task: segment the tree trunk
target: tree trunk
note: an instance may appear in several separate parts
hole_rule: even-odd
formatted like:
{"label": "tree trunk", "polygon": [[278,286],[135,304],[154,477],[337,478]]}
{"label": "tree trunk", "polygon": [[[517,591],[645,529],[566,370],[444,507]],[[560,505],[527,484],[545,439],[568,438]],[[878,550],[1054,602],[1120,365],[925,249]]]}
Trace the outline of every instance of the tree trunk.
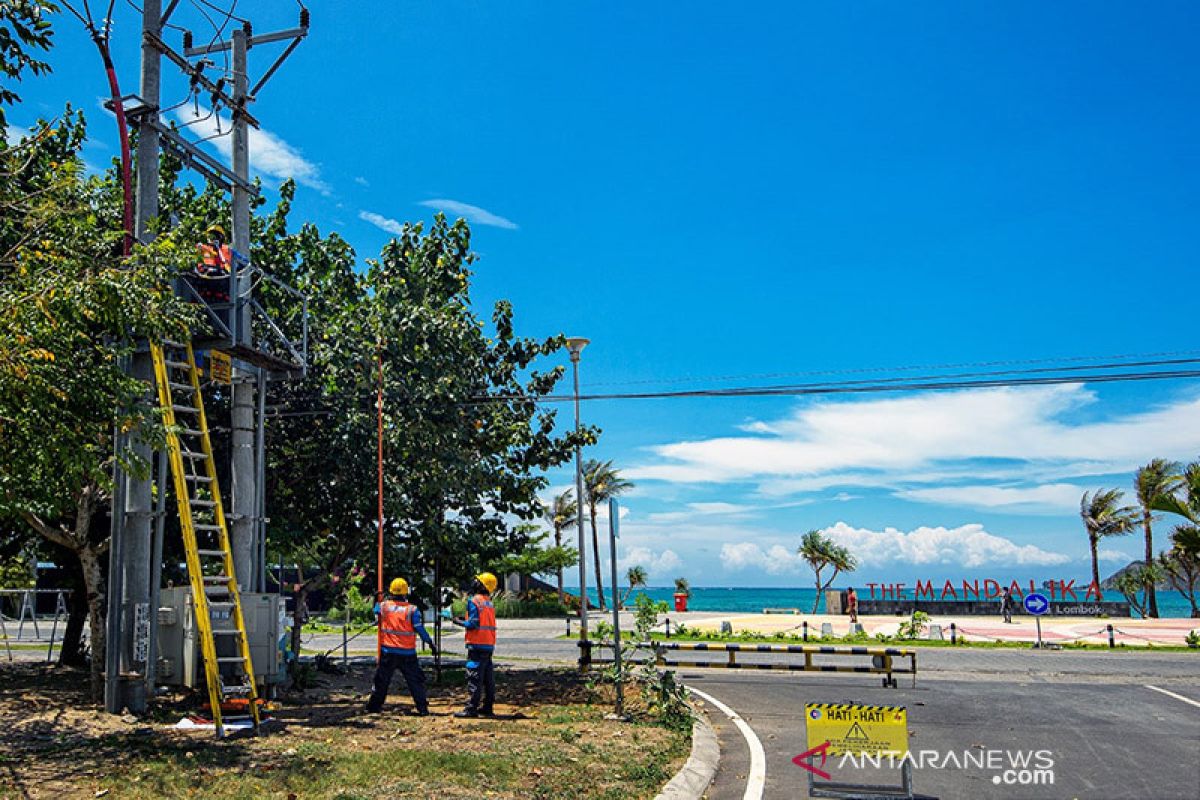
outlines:
{"label": "tree trunk", "polygon": [[[1145,544],[1145,565],[1148,569],[1154,563],[1154,559],[1152,539],[1152,526],[1150,509],[1144,509],[1143,521]],[[1148,577],[1145,586],[1147,617],[1158,618],[1159,614],[1156,595],[1156,589],[1153,579]]]}
{"label": "tree trunk", "polygon": [[306,614],[306,600],[310,590],[310,582],[302,579],[294,601],[293,616],[293,625],[291,635],[291,648],[295,657],[299,659],[301,646],[302,628]]}
{"label": "tree trunk", "polygon": [[1091,558],[1092,580],[1100,599],[1102,599],[1100,584],[1098,565],[1098,538],[1094,535],[1089,535],[1089,541]]}
{"label": "tree trunk", "polygon": [[601,570],[601,565],[596,518],[596,506],[590,505],[590,522],[592,537],[595,571],[596,583],[598,598],[598,607],[600,611],[604,611],[606,607]]}
{"label": "tree trunk", "polygon": [[816,581],[816,597],[812,613],[814,615],[818,613],[819,606],[821,598],[821,581],[820,576],[821,570],[819,567],[814,569]]}
{"label": "tree trunk", "polygon": [[[557,588],[559,603],[565,606],[564,578],[563,571],[563,567],[557,568]],[[556,524],[554,528],[555,542],[556,547],[561,548],[562,544],[562,527]]]}
{"label": "tree trunk", "polygon": [[97,702],[103,700],[105,655],[105,601],[101,591],[102,575],[100,552],[93,545],[85,544],[77,552],[81,564],[85,587],[87,605],[89,610],[91,666],[91,688],[93,699]]}
{"label": "tree trunk", "polygon": [[68,600],[68,617],[60,647],[58,664],[62,666],[83,667],[85,662],[82,646],[82,635],[89,612],[86,587],[83,586],[81,577],[70,593]]}

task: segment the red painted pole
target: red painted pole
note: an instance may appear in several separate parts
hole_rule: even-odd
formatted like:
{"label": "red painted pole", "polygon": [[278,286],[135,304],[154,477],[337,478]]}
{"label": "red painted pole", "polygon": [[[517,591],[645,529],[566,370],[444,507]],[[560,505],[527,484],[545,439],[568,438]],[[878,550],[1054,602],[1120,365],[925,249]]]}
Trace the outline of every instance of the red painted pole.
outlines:
{"label": "red painted pole", "polygon": [[122,171],[123,211],[123,222],[125,234],[123,241],[123,254],[126,258],[131,255],[134,230],[132,186],[132,163],[129,132],[116,73],[107,42],[93,30],[93,37],[102,58],[109,84],[113,105],[113,109],[118,125]]}
{"label": "red painted pole", "polygon": [[[383,599],[384,575],[384,504],[383,441],[383,371],[381,341],[377,347],[378,379],[377,413],[378,433],[377,460],[378,490],[378,531],[377,554],[377,598],[380,603]],[[381,655],[381,647],[377,636],[377,662]]]}

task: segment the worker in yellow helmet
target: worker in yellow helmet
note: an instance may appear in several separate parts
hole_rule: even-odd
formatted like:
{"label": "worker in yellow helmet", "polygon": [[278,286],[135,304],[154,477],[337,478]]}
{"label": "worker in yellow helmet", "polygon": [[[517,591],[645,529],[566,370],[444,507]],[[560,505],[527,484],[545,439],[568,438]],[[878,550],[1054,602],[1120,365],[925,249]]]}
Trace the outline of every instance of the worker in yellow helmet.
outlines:
{"label": "worker in yellow helmet", "polygon": [[488,571],[476,575],[471,596],[467,602],[467,615],[465,619],[453,619],[453,623],[465,629],[467,684],[470,696],[465,708],[454,716],[462,718],[472,718],[480,716],[492,716],[495,696],[495,686],[493,656],[496,639],[496,618],[491,596],[498,584],[497,578]]}
{"label": "worker in yellow helmet", "polygon": [[365,709],[371,714],[381,710],[389,689],[392,677],[397,669],[402,673],[415,706],[414,714],[426,717],[429,713],[424,675],[417,660],[416,639],[418,635],[435,655],[437,650],[423,624],[420,609],[409,602],[409,586],[404,578],[395,578],[389,586],[389,596],[375,607],[380,648],[379,662],[374,678],[373,691]]}

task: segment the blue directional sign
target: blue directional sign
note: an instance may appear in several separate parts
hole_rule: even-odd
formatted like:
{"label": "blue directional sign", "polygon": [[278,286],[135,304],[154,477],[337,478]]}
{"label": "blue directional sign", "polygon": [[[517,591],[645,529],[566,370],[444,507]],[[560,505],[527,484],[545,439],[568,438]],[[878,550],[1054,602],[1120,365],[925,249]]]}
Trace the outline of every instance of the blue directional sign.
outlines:
{"label": "blue directional sign", "polygon": [[1023,603],[1025,609],[1030,615],[1040,616],[1047,613],[1050,606],[1049,601],[1045,595],[1038,593],[1031,593],[1024,596]]}

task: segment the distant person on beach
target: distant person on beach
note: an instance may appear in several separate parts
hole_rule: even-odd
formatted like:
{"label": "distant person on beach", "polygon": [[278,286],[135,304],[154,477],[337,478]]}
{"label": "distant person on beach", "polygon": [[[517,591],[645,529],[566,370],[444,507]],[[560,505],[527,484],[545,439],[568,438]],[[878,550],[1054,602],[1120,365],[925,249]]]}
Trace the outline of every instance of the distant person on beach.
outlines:
{"label": "distant person on beach", "polygon": [[1004,623],[1012,623],[1013,599],[1011,587],[1006,587],[1003,591],[1001,599],[1001,611]]}
{"label": "distant person on beach", "polygon": [[852,587],[848,590],[847,597],[847,608],[850,618],[852,624],[858,622],[858,597],[855,589]]}

